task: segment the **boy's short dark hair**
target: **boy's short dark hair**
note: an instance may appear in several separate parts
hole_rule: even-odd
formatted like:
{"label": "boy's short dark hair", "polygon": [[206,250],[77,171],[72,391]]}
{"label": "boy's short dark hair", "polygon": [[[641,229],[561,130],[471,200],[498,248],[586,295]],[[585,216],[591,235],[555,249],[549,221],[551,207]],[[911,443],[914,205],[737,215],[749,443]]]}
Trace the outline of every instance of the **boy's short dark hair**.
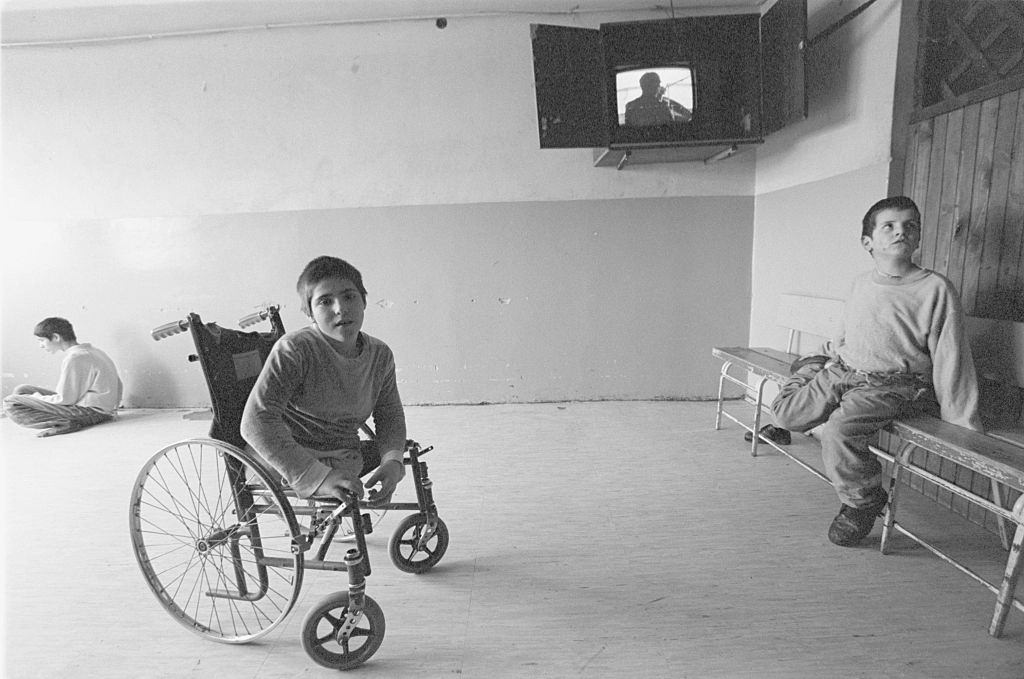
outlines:
{"label": "boy's short dark hair", "polygon": [[321,256],[314,259],[307,264],[297,281],[296,288],[301,300],[303,310],[307,316],[311,316],[311,299],[313,291],[316,285],[326,279],[334,277],[347,279],[353,283],[361,294],[365,306],[367,293],[363,283],[361,273],[353,266],[344,260],[330,256]]}
{"label": "boy's short dark hair", "polygon": [[876,215],[883,210],[889,209],[904,210],[908,209],[914,211],[917,215],[918,222],[921,218],[921,213],[916,203],[910,198],[906,196],[892,196],[881,200],[872,205],[864,216],[862,223],[862,236],[872,237],[874,231]]}
{"label": "boy's short dark hair", "polygon": [[33,333],[35,336],[49,339],[55,334],[59,335],[64,341],[78,341],[71,323],[66,319],[58,317],[48,317],[39,322],[35,327]]}

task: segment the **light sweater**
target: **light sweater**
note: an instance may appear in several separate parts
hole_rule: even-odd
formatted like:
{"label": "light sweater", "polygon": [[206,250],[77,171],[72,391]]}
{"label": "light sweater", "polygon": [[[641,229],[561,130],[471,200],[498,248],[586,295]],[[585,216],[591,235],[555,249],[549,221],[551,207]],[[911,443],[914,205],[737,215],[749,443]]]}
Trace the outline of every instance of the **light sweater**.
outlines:
{"label": "light sweater", "polygon": [[123,390],[123,386],[113,362],[106,353],[88,343],[79,343],[67,349],[61,365],[61,373],[54,394],[37,397],[42,400],[59,405],[74,405],[92,408],[112,415],[120,404]]}
{"label": "light sweater", "polygon": [[958,294],[950,281],[937,272],[921,269],[901,279],[890,279],[872,271],[857,277],[845,305],[843,322],[844,330],[836,352],[846,365],[856,370],[873,373],[910,373],[918,375],[933,385],[944,421],[979,431],[983,430],[978,412],[978,382],[975,368],[965,334],[963,314]]}
{"label": "light sweater", "polygon": [[402,461],[406,438],[404,412],[397,387],[393,354],[385,343],[361,332],[362,350],[356,358],[343,357],[314,324],[285,334],[275,343],[249,396],[241,420],[241,435],[291,486],[302,497],[310,497],[331,469],[321,459],[343,456],[344,451],[359,450],[359,428],[372,415],[382,463],[390,459]]}

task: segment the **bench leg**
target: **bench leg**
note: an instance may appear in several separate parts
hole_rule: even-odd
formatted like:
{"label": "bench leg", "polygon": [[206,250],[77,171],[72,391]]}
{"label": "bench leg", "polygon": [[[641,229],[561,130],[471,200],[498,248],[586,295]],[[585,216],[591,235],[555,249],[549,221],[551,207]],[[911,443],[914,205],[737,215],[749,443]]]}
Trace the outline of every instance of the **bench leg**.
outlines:
{"label": "bench leg", "polygon": [[997,637],[1002,635],[1008,613],[1013,604],[1016,587],[1024,562],[1021,557],[1024,549],[1024,494],[1016,502],[1012,512],[1017,525],[1007,561],[1004,576],[999,589],[994,613],[989,630],[990,636]]}
{"label": "bench leg", "polygon": [[[1007,521],[1003,516],[996,515],[997,523],[999,534],[1003,548],[1009,550],[1011,545]],[[1002,494],[1002,486],[994,479],[990,480],[991,486],[992,502],[1000,507],[1005,507]]]}
{"label": "bench leg", "polygon": [[757,457],[757,449],[759,442],[759,433],[761,426],[761,418],[763,402],[764,389],[768,381],[768,377],[762,377],[757,388],[757,395],[755,405],[755,412],[753,426],[751,449],[751,457]]}
{"label": "bench leg", "polygon": [[880,553],[889,554],[889,543],[895,522],[895,516],[902,485],[901,480],[904,462],[908,460],[913,448],[913,444],[904,443],[893,457],[893,467],[889,487],[889,496],[883,516],[883,523],[880,546]]}
{"label": "bench leg", "polygon": [[725,361],[722,366],[719,379],[717,404],[715,424],[715,430],[721,430],[721,424],[723,405],[724,384],[729,370],[733,362],[729,361]]}

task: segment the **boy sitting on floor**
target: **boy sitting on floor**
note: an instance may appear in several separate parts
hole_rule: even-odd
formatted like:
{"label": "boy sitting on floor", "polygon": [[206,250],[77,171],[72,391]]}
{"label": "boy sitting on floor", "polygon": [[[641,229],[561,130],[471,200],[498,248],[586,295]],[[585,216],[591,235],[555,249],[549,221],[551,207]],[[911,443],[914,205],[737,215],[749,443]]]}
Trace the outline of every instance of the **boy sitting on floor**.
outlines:
{"label": "boy sitting on floor", "polygon": [[874,259],[875,269],[858,277],[844,306],[844,333],[827,355],[803,357],[792,364],[792,373],[771,406],[778,427],[803,432],[819,425],[825,471],[843,504],[828,531],[829,540],[840,546],[853,546],[867,536],[888,501],[881,464],[867,447],[875,435],[896,418],[921,413],[938,415],[947,422],[982,432],[978,409],[978,381],[964,329],[963,313],[957,291],[946,277],[916,265],[911,259],[921,240],[920,210],[910,198],[899,196],[880,200],[863,217],[861,243]]}
{"label": "boy sitting on floor", "polygon": [[65,352],[56,391],[32,385],[19,385],[3,402],[4,410],[13,421],[21,426],[41,430],[36,436],[43,437],[68,433],[112,419],[120,403],[123,387],[114,364],[107,354],[88,343],[78,343],[72,324],[64,318],[50,317],[35,325],[34,334],[38,339],[40,347],[49,353]]}

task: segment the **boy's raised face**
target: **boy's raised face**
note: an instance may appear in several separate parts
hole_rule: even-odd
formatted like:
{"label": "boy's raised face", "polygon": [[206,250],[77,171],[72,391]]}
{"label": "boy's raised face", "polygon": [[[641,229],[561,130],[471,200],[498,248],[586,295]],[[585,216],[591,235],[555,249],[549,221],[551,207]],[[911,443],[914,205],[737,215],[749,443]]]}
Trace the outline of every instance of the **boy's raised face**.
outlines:
{"label": "boy's raised face", "polygon": [[862,245],[873,256],[909,261],[920,244],[921,236],[920,216],[914,209],[898,209],[890,208],[879,211],[875,216],[875,225],[871,236],[862,236]]}
{"label": "boy's raised face", "polygon": [[357,287],[349,279],[333,277],[317,283],[312,292],[310,303],[313,320],[320,331],[328,337],[339,342],[352,349],[356,349],[358,336],[363,323],[365,304]]}

